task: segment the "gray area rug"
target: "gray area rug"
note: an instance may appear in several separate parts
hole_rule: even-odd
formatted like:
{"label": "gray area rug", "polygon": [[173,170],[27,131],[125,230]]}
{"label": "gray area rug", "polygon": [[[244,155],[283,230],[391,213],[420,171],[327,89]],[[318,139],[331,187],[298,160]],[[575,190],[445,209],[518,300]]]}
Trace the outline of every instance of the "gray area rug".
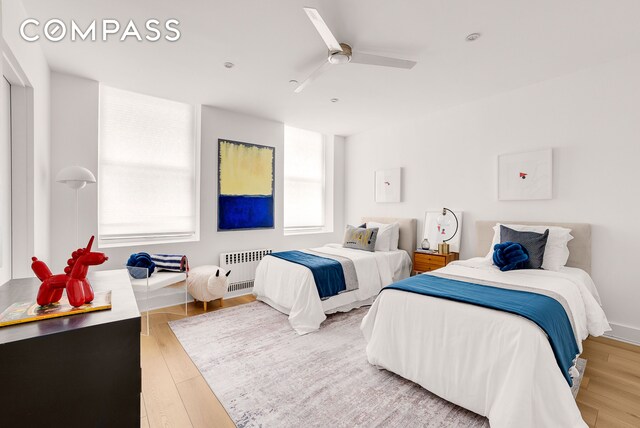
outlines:
{"label": "gray area rug", "polygon": [[[252,303],[170,322],[171,328],[214,392],[238,427],[308,427],[312,426],[351,427],[357,426],[412,427],[489,427],[487,419],[444,400],[413,383],[385,370],[379,370],[368,363],[365,351],[365,342],[358,326],[369,308],[362,308],[346,313],[330,314],[319,331],[299,337],[289,325],[287,317],[261,302]],[[574,397],[579,387],[586,361],[580,360],[578,366],[581,376],[575,383]]]}

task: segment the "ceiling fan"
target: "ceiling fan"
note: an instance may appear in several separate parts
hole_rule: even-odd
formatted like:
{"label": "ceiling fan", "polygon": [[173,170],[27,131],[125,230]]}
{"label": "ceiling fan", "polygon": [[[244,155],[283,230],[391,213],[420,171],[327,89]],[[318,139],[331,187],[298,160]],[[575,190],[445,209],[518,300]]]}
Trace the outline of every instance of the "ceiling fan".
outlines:
{"label": "ceiling fan", "polygon": [[355,52],[352,50],[351,46],[345,43],[339,43],[328,27],[318,11],[314,8],[305,7],[304,10],[327,46],[328,48],[328,59],[305,80],[295,88],[294,92],[298,94],[331,66],[341,64],[353,63],[382,66],[406,69],[412,69],[416,64],[416,62],[407,60]]}

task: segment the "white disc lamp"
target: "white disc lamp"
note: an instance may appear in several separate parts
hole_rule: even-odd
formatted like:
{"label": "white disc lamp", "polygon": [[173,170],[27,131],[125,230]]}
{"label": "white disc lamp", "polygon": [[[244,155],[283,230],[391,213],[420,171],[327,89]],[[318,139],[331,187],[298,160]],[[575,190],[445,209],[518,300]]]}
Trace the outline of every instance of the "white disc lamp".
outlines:
{"label": "white disc lamp", "polygon": [[78,192],[88,184],[96,183],[96,179],[93,173],[86,168],[79,166],[70,166],[60,170],[56,176],[56,182],[62,183],[75,190],[76,214],[76,247],[79,245],[78,240],[78,224],[79,220],[78,215]]}

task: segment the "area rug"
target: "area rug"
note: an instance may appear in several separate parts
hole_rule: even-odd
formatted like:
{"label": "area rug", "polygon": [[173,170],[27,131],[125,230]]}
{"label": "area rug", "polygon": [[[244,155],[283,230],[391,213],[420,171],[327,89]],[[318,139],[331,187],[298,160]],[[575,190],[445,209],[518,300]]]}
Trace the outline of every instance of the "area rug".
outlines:
{"label": "area rug", "polygon": [[[330,315],[319,331],[303,336],[297,335],[289,325],[287,317],[261,302],[252,303],[170,322],[171,328],[214,392],[238,427],[285,427],[320,426],[343,427],[365,426],[406,427],[489,427],[487,419],[446,401],[415,384],[388,371],[378,369],[368,363],[365,351],[366,344],[358,326],[369,308]],[[586,361],[582,360],[577,364],[582,377]],[[578,379],[575,383],[575,395],[580,384]]]}

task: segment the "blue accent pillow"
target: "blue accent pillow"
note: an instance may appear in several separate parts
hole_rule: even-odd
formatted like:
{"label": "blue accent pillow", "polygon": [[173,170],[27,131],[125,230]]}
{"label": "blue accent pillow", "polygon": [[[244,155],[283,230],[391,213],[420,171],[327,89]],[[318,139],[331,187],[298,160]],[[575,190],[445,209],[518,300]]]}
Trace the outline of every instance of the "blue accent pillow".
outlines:
{"label": "blue accent pillow", "polygon": [[524,264],[522,268],[525,269],[541,269],[543,261],[546,244],[548,239],[549,232],[548,228],[544,233],[539,233],[527,231],[517,231],[500,224],[500,242],[502,243],[511,242],[520,244],[527,252],[529,259]]}
{"label": "blue accent pillow", "polygon": [[151,257],[148,253],[142,252],[138,253],[131,254],[128,260],[126,265],[130,275],[135,279],[142,279],[147,278],[147,272],[143,269],[135,269],[138,268],[147,268],[149,278],[153,273],[156,266]]}
{"label": "blue accent pillow", "polygon": [[494,245],[493,260],[494,264],[502,271],[506,271],[524,268],[525,264],[529,259],[529,256],[526,249],[521,244],[512,242],[506,242]]}

